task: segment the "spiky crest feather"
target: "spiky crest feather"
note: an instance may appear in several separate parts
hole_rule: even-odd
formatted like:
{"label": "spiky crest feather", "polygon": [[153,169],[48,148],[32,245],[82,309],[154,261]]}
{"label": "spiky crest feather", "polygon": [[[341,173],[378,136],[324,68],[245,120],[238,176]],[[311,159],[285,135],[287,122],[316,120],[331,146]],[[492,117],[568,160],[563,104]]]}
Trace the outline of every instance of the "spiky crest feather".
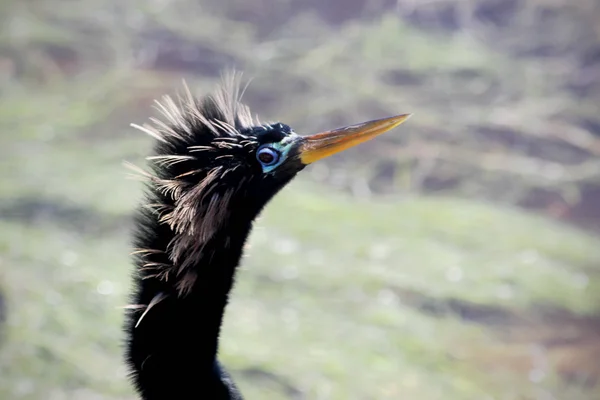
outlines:
{"label": "spiky crest feather", "polygon": [[[231,154],[231,150],[256,145],[250,137],[243,135],[243,130],[261,124],[254,120],[249,108],[240,101],[245,89],[240,86],[241,74],[229,73],[214,93],[200,99],[194,97],[184,80],[184,96],[177,95],[177,102],[167,95],[162,97],[162,102],[156,101],[156,108],[165,120],[150,118],[151,124],[131,125],[156,139],[155,154],[146,158],[151,164],[152,173],[131,164],[125,165],[148,183],[148,202],[144,207],[155,213],[159,224],[167,225],[175,235],[166,250],[140,248],[131,253],[138,259],[139,272],[142,279],[157,278],[167,281],[173,279],[179,296],[185,296],[194,285],[197,275],[190,267],[199,261],[204,245],[215,233],[227,217],[228,205],[235,188],[221,188],[219,182],[227,175],[235,172],[243,161]],[[214,166],[197,165],[196,154],[210,151],[212,159],[222,161]],[[150,304],[134,306],[145,307],[147,311],[165,297],[159,294]],[[220,154],[222,150],[227,150],[227,154]],[[227,162],[224,168],[224,158]]]}

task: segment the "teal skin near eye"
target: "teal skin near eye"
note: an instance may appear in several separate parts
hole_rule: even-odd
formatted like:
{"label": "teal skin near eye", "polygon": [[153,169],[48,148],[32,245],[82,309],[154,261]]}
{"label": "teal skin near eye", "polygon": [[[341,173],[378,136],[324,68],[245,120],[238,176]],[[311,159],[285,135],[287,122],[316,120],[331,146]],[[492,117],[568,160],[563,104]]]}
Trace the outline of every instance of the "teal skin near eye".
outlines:
{"label": "teal skin near eye", "polygon": [[[257,159],[261,165],[263,173],[267,174],[272,172],[280,165],[286,160],[288,154],[291,147],[292,143],[268,143],[270,144],[265,144],[259,147],[256,153]],[[269,155],[272,156],[272,160],[267,162],[261,160],[261,157],[265,158],[269,158]]]}

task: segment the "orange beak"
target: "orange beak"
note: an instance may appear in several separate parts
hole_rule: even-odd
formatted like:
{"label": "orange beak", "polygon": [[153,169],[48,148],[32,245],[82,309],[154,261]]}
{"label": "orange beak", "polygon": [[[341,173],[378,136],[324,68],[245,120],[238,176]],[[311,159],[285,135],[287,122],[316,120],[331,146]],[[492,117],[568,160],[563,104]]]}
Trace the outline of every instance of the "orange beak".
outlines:
{"label": "orange beak", "polygon": [[299,148],[299,154],[301,162],[306,165],[310,164],[316,161],[330,156],[369,140],[396,127],[408,119],[413,114],[403,114],[397,116],[370,121],[333,130],[302,137],[303,141]]}

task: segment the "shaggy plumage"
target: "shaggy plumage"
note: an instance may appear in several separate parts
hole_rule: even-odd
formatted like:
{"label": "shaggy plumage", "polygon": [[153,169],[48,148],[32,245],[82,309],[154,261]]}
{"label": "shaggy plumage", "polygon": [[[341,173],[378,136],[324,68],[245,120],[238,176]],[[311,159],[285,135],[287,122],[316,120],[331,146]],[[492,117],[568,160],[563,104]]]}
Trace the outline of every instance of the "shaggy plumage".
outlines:
{"label": "shaggy plumage", "polygon": [[[163,96],[163,102],[155,102],[166,122],[151,117],[152,125],[131,125],[157,139],[155,154],[146,158],[153,163],[153,173],[149,173],[130,164],[129,167],[150,182],[149,201],[143,206],[154,213],[158,222],[168,226],[174,234],[168,249],[139,248],[135,250],[142,275],[145,279],[156,277],[167,281],[171,274],[180,295],[187,293],[193,285],[197,276],[191,267],[202,258],[204,245],[211,239],[227,218],[229,203],[234,192],[240,188],[247,176],[242,169],[236,172],[246,162],[244,155],[255,150],[258,143],[249,136],[242,134],[254,125],[249,108],[240,102],[239,83],[234,75],[229,77],[215,93],[200,100],[194,98],[186,85],[185,97],[180,97],[177,105],[170,96]],[[237,187],[231,187],[227,179],[235,178],[239,182]],[[167,255],[168,262],[155,261],[161,253]],[[211,163],[198,162],[199,158],[212,159]]]}

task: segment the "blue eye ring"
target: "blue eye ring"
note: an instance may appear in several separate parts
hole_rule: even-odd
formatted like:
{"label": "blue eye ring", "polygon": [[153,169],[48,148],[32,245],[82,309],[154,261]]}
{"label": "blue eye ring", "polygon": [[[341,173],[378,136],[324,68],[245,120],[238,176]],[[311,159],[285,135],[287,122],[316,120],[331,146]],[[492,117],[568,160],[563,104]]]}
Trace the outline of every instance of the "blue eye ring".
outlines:
{"label": "blue eye ring", "polygon": [[281,157],[281,153],[277,150],[272,147],[267,146],[263,146],[257,150],[256,157],[261,164],[266,167],[276,165],[279,161]]}

